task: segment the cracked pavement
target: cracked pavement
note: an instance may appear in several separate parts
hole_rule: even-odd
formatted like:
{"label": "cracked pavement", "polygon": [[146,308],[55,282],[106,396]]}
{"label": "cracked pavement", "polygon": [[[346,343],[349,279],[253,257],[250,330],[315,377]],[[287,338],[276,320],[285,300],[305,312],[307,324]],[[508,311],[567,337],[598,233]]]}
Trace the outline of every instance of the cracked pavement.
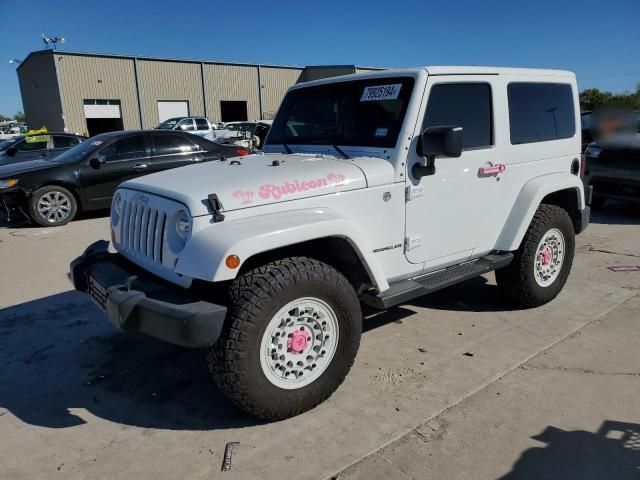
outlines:
{"label": "cracked pavement", "polygon": [[[613,202],[593,217],[593,225],[577,239],[576,260],[567,286],[556,300],[538,309],[517,310],[504,303],[490,274],[384,312],[367,314],[359,355],[345,383],[330,399],[312,411],[289,420],[264,425],[238,411],[212,386],[201,352],[176,348],[153,340],[117,332],[85,296],[72,291],[67,275],[68,263],[89,244],[108,235],[108,220],[97,216],[73,222],[63,228],[0,228],[0,249],[6,273],[0,276],[0,478],[212,479],[304,479],[543,478],[638,478],[640,431],[639,299],[640,272],[614,272],[609,267],[638,265],[640,253],[640,213]],[[220,472],[226,443],[238,441],[230,472]]]}

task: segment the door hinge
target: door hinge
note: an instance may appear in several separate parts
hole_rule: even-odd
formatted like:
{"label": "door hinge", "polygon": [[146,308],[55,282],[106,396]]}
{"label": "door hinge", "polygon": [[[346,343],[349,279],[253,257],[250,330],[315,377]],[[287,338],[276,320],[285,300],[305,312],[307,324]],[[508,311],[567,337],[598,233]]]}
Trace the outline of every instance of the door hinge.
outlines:
{"label": "door hinge", "polygon": [[406,187],[406,201],[410,201],[423,195],[423,190],[425,189],[421,186],[414,186],[410,185]]}
{"label": "door hinge", "polygon": [[405,237],[405,252],[407,252],[417,248],[422,245],[422,235],[414,235],[410,236]]}

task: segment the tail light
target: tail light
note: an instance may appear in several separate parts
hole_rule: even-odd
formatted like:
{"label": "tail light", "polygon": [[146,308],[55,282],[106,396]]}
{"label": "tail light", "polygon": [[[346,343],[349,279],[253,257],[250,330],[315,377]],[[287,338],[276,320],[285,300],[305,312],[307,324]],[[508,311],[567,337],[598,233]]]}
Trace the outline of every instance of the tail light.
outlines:
{"label": "tail light", "polygon": [[586,157],[584,153],[581,155],[580,162],[580,178],[583,178],[585,174],[586,168]]}
{"label": "tail light", "polygon": [[240,148],[236,149],[236,154],[237,152],[238,156],[242,156],[249,155],[249,150],[248,150],[244,148]]}

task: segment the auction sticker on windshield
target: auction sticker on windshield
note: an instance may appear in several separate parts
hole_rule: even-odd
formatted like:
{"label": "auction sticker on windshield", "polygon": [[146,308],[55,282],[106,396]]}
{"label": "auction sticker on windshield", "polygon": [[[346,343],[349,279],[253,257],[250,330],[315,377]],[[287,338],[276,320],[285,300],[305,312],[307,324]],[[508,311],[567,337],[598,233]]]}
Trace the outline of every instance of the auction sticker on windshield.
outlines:
{"label": "auction sticker on windshield", "polygon": [[360,102],[369,101],[392,100],[397,99],[402,85],[400,84],[389,84],[391,85],[371,86],[367,86],[364,90]]}

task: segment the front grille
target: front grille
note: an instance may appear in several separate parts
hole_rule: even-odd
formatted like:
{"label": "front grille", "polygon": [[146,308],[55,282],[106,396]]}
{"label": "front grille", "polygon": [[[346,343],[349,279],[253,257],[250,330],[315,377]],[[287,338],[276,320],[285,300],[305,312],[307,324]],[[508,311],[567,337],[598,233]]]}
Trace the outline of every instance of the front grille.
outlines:
{"label": "front grille", "polygon": [[97,282],[91,277],[89,277],[89,292],[91,297],[98,306],[104,310],[106,310],[106,305],[107,293],[105,288]]}
{"label": "front grille", "polygon": [[124,200],[122,207],[122,215],[120,231],[120,249],[124,250],[135,255],[143,257],[154,263],[162,264],[164,232],[166,225],[167,213],[158,209],[149,207],[146,203],[138,202],[134,200]]}

